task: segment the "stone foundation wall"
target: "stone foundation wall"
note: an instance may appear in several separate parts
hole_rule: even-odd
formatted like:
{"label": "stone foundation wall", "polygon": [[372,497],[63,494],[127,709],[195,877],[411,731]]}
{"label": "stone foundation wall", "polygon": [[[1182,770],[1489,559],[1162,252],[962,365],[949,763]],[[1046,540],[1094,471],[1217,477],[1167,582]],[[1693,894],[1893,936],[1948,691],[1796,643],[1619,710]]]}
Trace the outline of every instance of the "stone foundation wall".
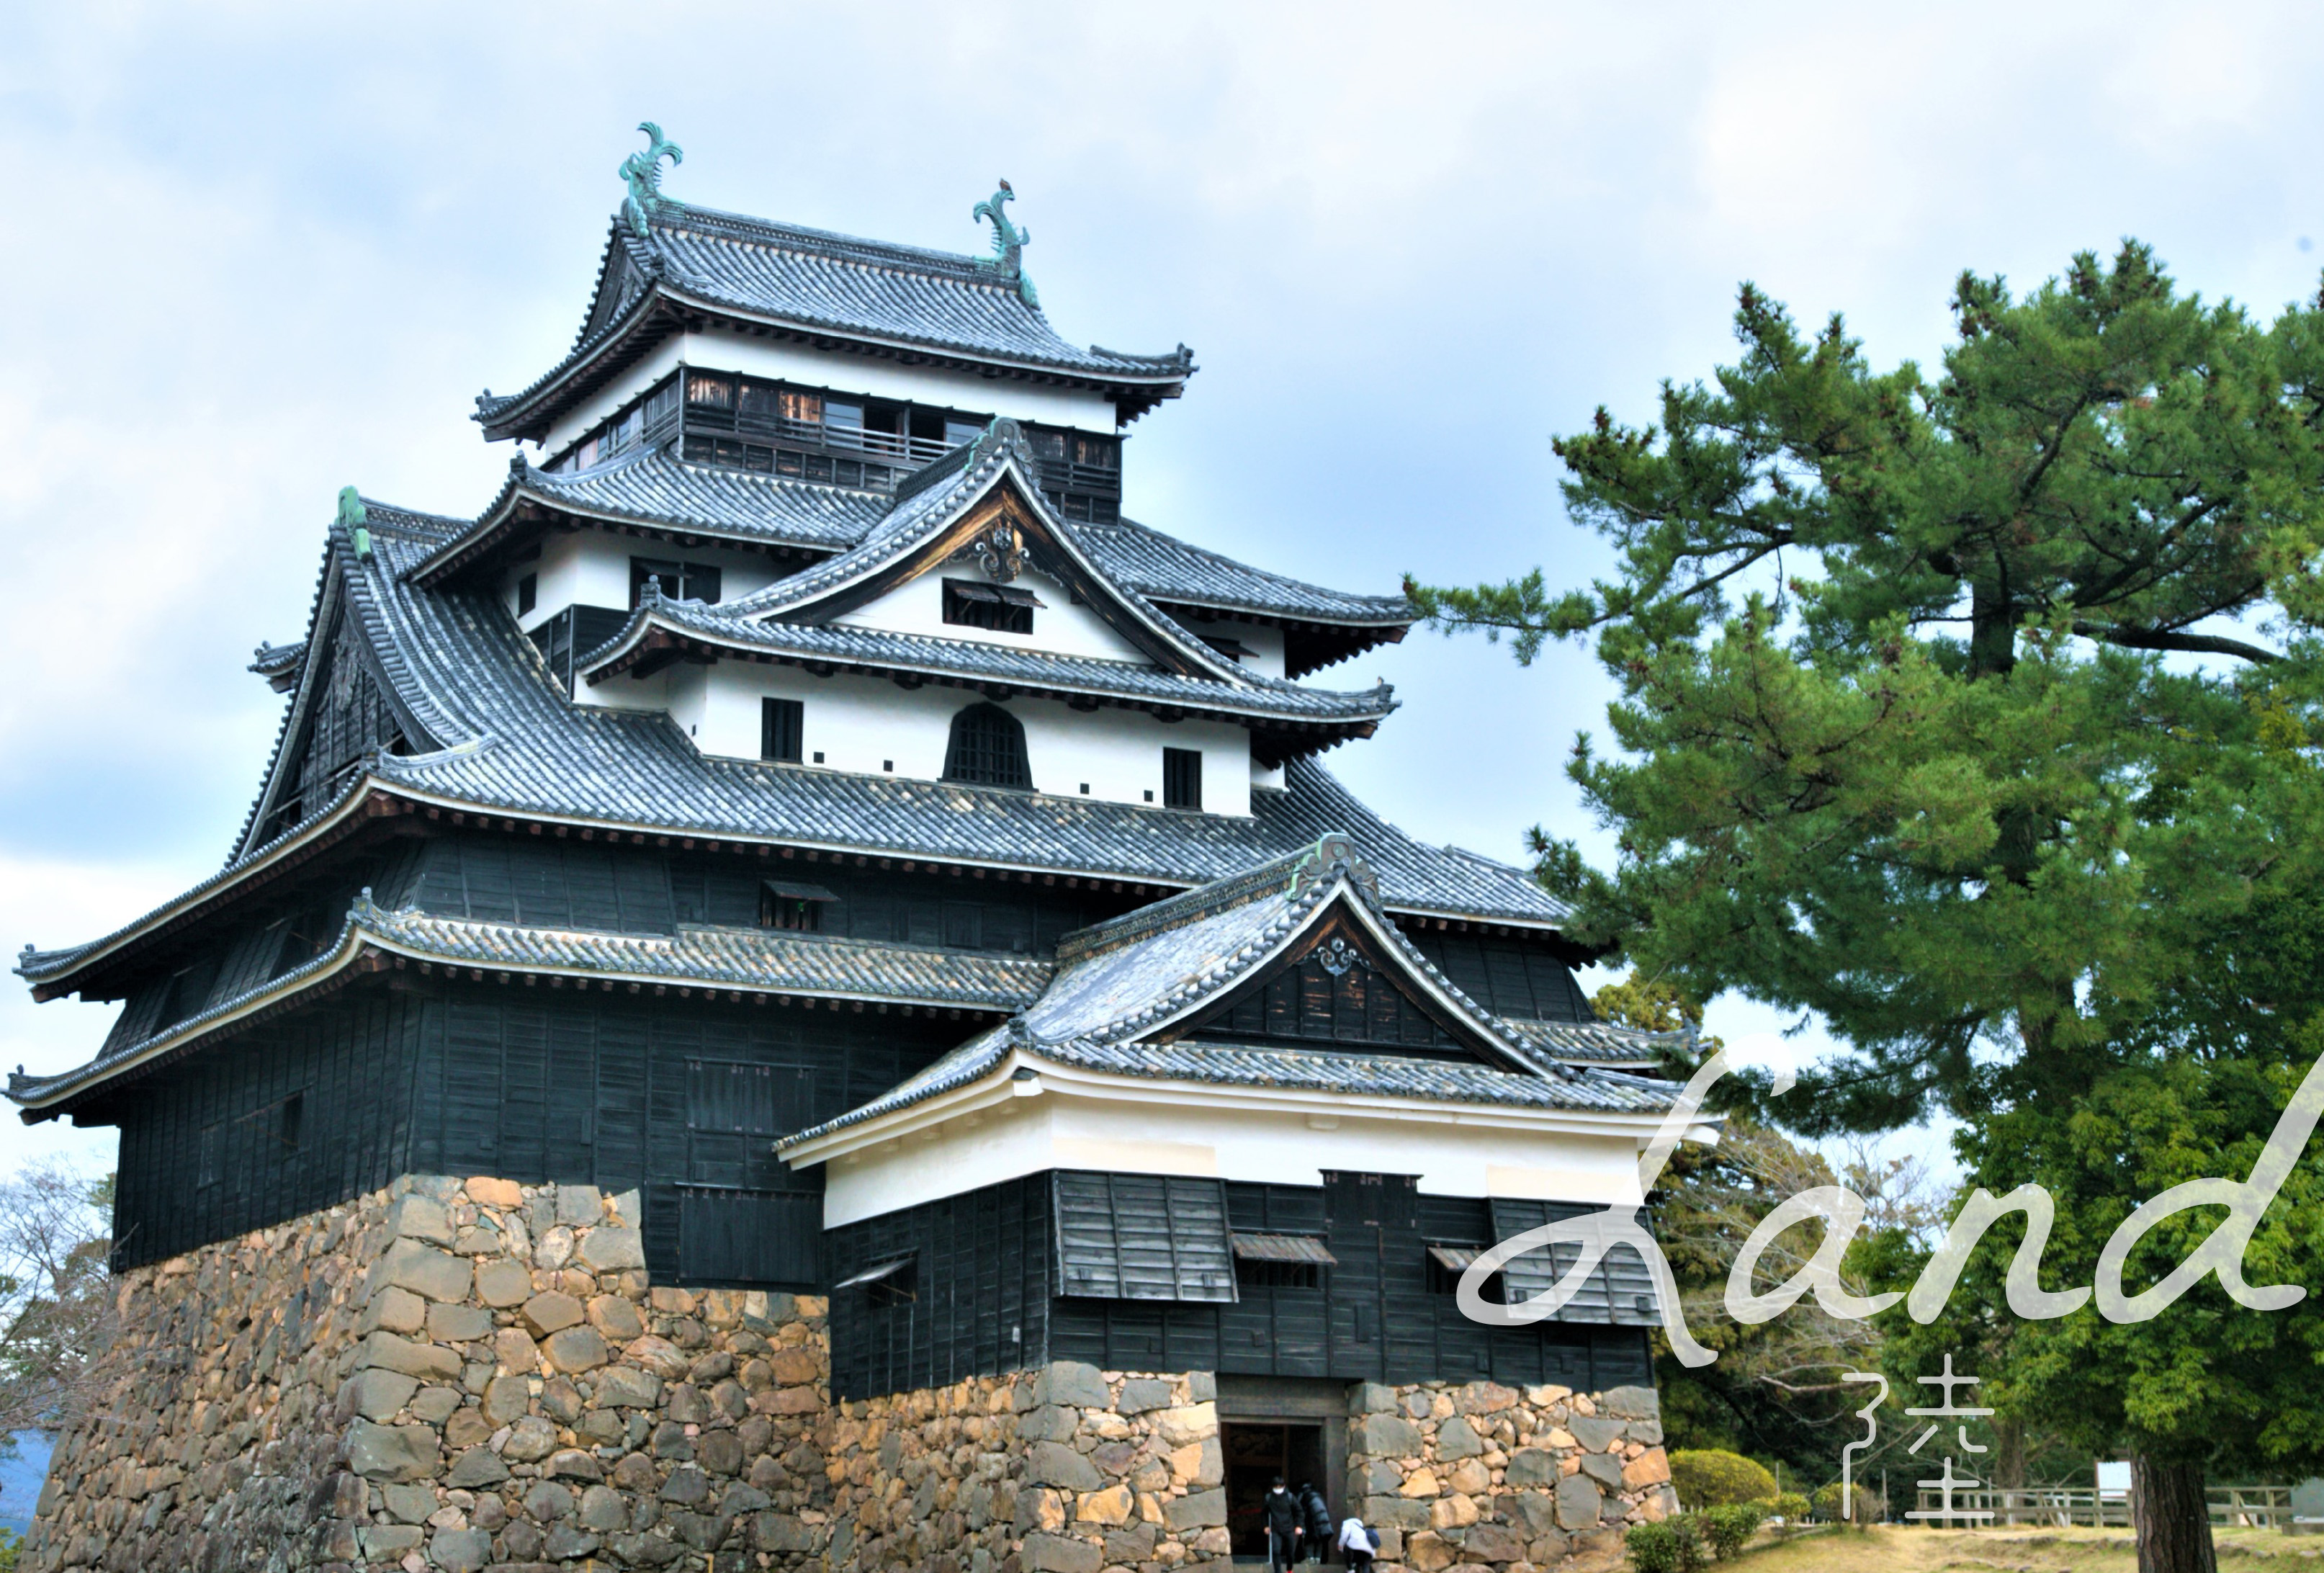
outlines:
{"label": "stone foundation wall", "polygon": [[874,1573],[913,1568],[945,1573],[1147,1573],[1227,1559],[1225,1499],[1213,1380],[1208,1374],[1161,1375],[1102,1372],[1086,1365],[1061,1361],[1035,1373],[973,1379],[954,1386],[842,1404],[830,1432],[835,1525],[829,1547],[832,1566]]}
{"label": "stone foundation wall", "polygon": [[1382,1535],[1379,1573],[1434,1573],[1455,1563],[1487,1565],[1517,1573],[1553,1567],[1572,1553],[1614,1551],[1628,1524],[1663,1518],[1675,1508],[1654,1392],[1628,1386],[1592,1396],[1552,1384],[1516,1389],[1479,1381],[1463,1385],[1358,1386],[1351,1402],[1346,1500]]}
{"label": "stone foundation wall", "polygon": [[[816,1297],[653,1288],[644,1271],[637,1197],[478,1178],[406,1177],[380,1193],[123,1275],[119,1328],[88,1415],[61,1439],[22,1565],[39,1573],[509,1573],[672,1568],[687,1573],[1160,1573],[1228,1559],[1223,1468],[1213,1376],[1106,1372],[1074,1363],[839,1405],[829,1399],[826,1304]],[[1348,1499],[1383,1534],[1382,1573],[1482,1564],[1517,1573],[1618,1543],[1620,1527],[1674,1509],[1653,1393],[1627,1387],[1599,1395],[1475,1384],[1351,1388]]]}
{"label": "stone foundation wall", "polygon": [[49,1573],[129,1570],[528,1569],[592,1558],[602,1568],[767,1569],[822,1567],[817,1521],[831,1487],[814,1433],[829,1411],[825,1303],[818,1298],[650,1288],[645,1274],[635,1193],[606,1198],[589,1187],[525,1188],[501,1180],[412,1177],[353,1202],[125,1274],[118,1287],[122,1333],[106,1358],[104,1388],[88,1418],[64,1439],[37,1511],[25,1566]]}

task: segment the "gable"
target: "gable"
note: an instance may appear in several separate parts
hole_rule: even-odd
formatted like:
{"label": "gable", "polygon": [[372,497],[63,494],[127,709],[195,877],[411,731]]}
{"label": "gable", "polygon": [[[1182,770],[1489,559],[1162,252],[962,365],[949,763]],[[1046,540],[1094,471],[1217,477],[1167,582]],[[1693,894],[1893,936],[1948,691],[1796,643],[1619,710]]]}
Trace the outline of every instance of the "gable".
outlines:
{"label": "gable", "polygon": [[327,608],[330,632],[318,641],[305,668],[279,754],[270,775],[265,809],[251,828],[249,845],[263,845],[322,807],[344,784],[348,770],[374,753],[409,754],[434,746],[396,699],[380,671],[375,654],[341,598],[334,596]]}
{"label": "gable", "polygon": [[1174,1025],[1159,1041],[1189,1039],[1281,1043],[1408,1056],[1467,1059],[1501,1067],[1504,1056],[1493,1053],[1476,1032],[1426,995],[1403,957],[1391,955],[1339,903],[1296,943],[1207,1010]]}

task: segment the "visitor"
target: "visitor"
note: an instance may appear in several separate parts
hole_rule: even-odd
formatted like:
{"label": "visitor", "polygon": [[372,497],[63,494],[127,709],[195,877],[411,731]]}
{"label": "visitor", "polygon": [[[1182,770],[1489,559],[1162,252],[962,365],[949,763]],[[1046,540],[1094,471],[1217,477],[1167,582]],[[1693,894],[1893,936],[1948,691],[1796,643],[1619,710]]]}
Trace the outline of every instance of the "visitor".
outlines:
{"label": "visitor", "polygon": [[1368,1573],[1380,1543],[1379,1534],[1366,1526],[1359,1516],[1351,1514],[1342,1522],[1336,1542],[1351,1573]]}
{"label": "visitor", "polygon": [[1303,1528],[1299,1501],[1286,1489],[1285,1478],[1277,1475],[1262,1505],[1262,1521],[1268,1538],[1269,1573],[1290,1573],[1297,1559]]}
{"label": "visitor", "polygon": [[1319,1564],[1324,1559],[1333,1540],[1328,1504],[1320,1491],[1310,1482],[1302,1482],[1296,1494],[1302,1509],[1304,1536],[1303,1541],[1306,1560]]}

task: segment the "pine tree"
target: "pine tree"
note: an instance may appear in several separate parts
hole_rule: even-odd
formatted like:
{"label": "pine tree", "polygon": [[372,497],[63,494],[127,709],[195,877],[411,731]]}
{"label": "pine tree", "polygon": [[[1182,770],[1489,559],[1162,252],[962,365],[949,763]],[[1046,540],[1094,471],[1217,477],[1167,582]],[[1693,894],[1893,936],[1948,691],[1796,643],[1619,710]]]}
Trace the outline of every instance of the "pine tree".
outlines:
{"label": "pine tree", "polygon": [[[1976,1124],[2015,1110],[2069,1110],[2189,991],[2194,937],[2227,931],[2301,872],[2324,823],[2312,800],[2320,711],[2316,626],[2324,609],[2324,301],[2267,322],[2179,290],[2144,245],[2127,243],[2108,266],[2089,254],[2022,299],[1998,280],[1963,274],[1952,297],[1958,336],[1933,378],[1911,363],[1876,373],[1838,316],[1812,337],[1748,284],[1735,316],[1742,358],[1707,384],[1665,384],[1655,424],[1631,429],[1609,416],[1559,443],[1570,514],[1612,541],[1618,566],[1592,587],[1552,595],[1541,575],[1463,590],[1407,587],[1439,627],[1509,636],[1525,662],[1550,637],[1588,637],[1621,689],[1609,717],[1618,754],[1579,743],[1570,773],[1618,837],[1616,867],[1594,872],[1567,843],[1539,843],[1544,878],[1581,904],[1580,928],[1695,999],[1729,990],[1822,1017],[1849,1050],[1759,1110],[1808,1133],[1900,1127],[1940,1109]],[[2202,1459],[2153,1453],[2172,1470],[2181,1531],[2141,1550],[2144,1573],[2194,1573]]]}

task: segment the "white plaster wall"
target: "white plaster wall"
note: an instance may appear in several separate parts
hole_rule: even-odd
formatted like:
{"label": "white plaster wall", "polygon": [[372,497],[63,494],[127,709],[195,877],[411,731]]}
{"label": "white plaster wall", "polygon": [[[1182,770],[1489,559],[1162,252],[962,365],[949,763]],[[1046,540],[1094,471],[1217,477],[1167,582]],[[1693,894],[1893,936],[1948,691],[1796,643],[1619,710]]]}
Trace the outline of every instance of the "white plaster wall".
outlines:
{"label": "white plaster wall", "polygon": [[1111,400],[1087,389],[1069,389],[931,366],[907,366],[865,356],[782,344],[715,330],[678,336],[555,422],[542,450],[554,455],[637,397],[681,363],[709,371],[731,372],[885,399],[915,401],[972,412],[1110,433],[1116,430],[1116,411]]}
{"label": "white plaster wall", "polygon": [[1232,621],[1195,621],[1188,618],[1183,625],[1197,635],[1235,640],[1255,653],[1240,662],[1245,670],[1280,680],[1285,677],[1285,641],[1282,630],[1275,627]]}
{"label": "white plaster wall", "polygon": [[683,548],[600,530],[551,532],[545,537],[538,560],[512,565],[503,575],[502,593],[513,614],[519,581],[527,572],[539,574],[535,609],[518,619],[527,632],[571,605],[628,607],[631,558],[707,563],[722,569],[721,601],[734,599],[766,587],[779,576],[776,564],[763,554],[711,547]]}
{"label": "white plaster wall", "polygon": [[[819,679],[798,668],[724,661],[710,667],[669,668],[669,704],[673,717],[704,753],[744,758],[760,756],[761,699],[775,696],[801,701],[805,762],[825,768],[933,780],[941,777],[952,717],[978,699],[971,690],[935,686],[906,690],[886,679],[844,675]],[[1023,723],[1036,790],[1062,797],[1084,795],[1132,804],[1161,801],[1163,746],[1198,748],[1204,753],[1204,810],[1215,814],[1249,813],[1249,737],[1244,729],[1230,723],[1192,721],[1167,726],[1141,712],[1110,708],[1081,713],[1056,700],[1013,699],[1002,706]]]}
{"label": "white plaster wall", "polygon": [[1020,635],[944,622],[942,583],[946,578],[979,583],[998,583],[971,562],[954,562],[919,575],[888,594],[834,621],[842,624],[990,644],[1019,650],[1038,650],[1151,666],[1149,659],[1085,606],[1074,605],[1066,589],[1047,576],[1028,569],[1014,584],[1033,592],[1045,604],[1035,611],[1033,634]]}
{"label": "white plaster wall", "polygon": [[1043,1092],[862,1153],[846,1155],[827,1167],[825,1222],[829,1228],[1053,1168],[1214,1176],[1234,1180],[1320,1186],[1324,1170],[1417,1175],[1425,1193],[1468,1197],[1523,1197],[1598,1204],[1637,1202],[1637,1142],[1628,1136],[1529,1133],[1462,1123],[1462,1111],[1447,1106],[1440,1119],[1370,1118],[1351,1108],[1333,1129],[1316,1129],[1303,1114],[1196,1104],[1168,1106]]}

